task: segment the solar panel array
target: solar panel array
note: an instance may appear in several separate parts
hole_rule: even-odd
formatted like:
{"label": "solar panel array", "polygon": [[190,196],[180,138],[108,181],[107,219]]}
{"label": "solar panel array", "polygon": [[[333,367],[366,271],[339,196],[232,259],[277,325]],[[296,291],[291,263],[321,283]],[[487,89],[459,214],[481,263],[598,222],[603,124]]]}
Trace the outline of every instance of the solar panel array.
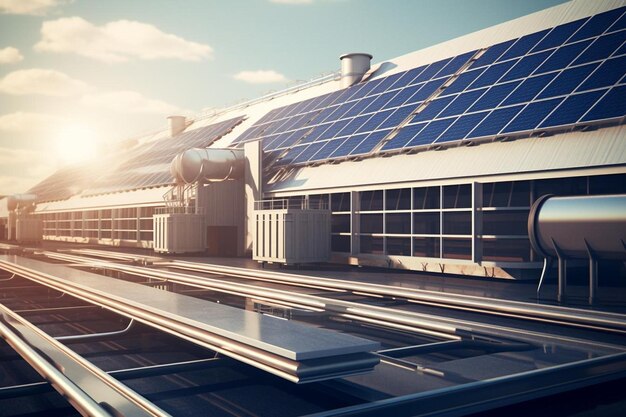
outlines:
{"label": "solar panel array", "polygon": [[85,194],[94,194],[134,189],[171,184],[173,180],[169,171],[169,166],[173,158],[178,154],[188,149],[208,146],[231,130],[242,121],[244,117],[237,117],[228,120],[188,131],[173,137],[169,137],[157,140],[153,143],[124,161],[113,171],[95,181]]}
{"label": "solar panel array", "polygon": [[567,128],[577,125],[622,119],[626,113],[626,6],[494,45],[484,50],[470,52],[406,71],[359,84],[342,90],[272,110],[234,141],[236,147],[247,141],[261,140],[268,160],[278,166],[302,164],[388,151],[393,151],[500,136],[523,135],[537,130]]}

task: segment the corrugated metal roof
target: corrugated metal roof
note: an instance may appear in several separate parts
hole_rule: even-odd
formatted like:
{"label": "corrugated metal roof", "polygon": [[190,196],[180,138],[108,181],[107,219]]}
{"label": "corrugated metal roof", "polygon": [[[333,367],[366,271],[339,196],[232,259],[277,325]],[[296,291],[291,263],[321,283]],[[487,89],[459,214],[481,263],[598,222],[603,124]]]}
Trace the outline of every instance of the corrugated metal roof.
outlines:
{"label": "corrugated metal roof", "polygon": [[349,161],[334,165],[310,166],[294,170],[285,178],[266,185],[263,192],[276,193],[283,192],[323,190],[330,188],[367,186],[371,185],[457,178],[472,178],[493,175],[561,170],[566,169],[622,165],[626,173],[626,126],[622,125],[591,131],[569,132],[553,136],[529,138],[508,142],[485,143],[478,146],[449,148],[441,151],[432,150],[413,154],[397,155],[383,158],[378,157],[355,161]]}

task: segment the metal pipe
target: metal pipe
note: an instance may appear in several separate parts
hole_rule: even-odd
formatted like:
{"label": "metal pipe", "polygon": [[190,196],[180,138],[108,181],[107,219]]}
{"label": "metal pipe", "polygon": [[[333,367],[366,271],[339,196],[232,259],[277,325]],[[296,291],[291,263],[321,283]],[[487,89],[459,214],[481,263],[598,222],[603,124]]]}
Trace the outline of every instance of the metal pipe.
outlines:
{"label": "metal pipe", "polygon": [[244,159],[243,150],[235,149],[193,148],[185,151],[176,156],[172,161],[170,167],[170,172],[178,184],[189,184],[197,182],[202,182],[221,181],[229,179],[239,179],[243,178],[244,168]]}

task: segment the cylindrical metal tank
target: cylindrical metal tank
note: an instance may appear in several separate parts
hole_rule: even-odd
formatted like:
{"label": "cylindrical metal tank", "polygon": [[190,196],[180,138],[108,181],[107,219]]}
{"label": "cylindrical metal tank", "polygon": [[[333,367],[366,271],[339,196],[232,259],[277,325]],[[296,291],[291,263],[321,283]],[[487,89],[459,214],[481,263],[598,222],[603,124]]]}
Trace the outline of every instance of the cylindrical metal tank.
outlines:
{"label": "cylindrical metal tank", "polygon": [[370,68],[372,55],[367,53],[348,53],[340,56],[341,64],[341,82],[342,88],[348,87],[360,81]]}
{"label": "cylindrical metal tank", "polygon": [[538,199],[531,209],[528,222],[529,237],[534,250],[545,257],[584,258],[626,260],[626,195],[608,195],[561,197],[546,195]]}
{"label": "cylindrical metal tank", "polygon": [[170,167],[170,171],[177,183],[184,183],[188,184],[200,181],[220,181],[228,179],[239,179],[243,178],[244,172],[244,157],[243,150],[235,149],[217,149],[193,148],[183,152],[175,157],[172,161]]}
{"label": "cylindrical metal tank", "polygon": [[35,202],[37,198],[37,196],[33,194],[16,194],[7,197],[7,209],[10,211],[15,210],[19,206],[28,205]]}

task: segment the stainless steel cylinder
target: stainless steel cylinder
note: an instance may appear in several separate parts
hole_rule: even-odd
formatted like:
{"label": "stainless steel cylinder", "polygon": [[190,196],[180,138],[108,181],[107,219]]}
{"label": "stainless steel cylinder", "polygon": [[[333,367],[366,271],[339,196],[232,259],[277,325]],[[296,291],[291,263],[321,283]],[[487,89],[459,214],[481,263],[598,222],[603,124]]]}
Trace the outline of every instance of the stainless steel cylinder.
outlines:
{"label": "stainless steel cylinder", "polygon": [[370,68],[372,55],[365,53],[348,53],[340,56],[341,64],[341,82],[342,88],[348,87],[360,81]]}
{"label": "stainless steel cylinder", "polygon": [[214,149],[194,148],[183,152],[175,157],[172,161],[170,167],[170,171],[177,183],[190,184],[198,181],[203,182],[220,181],[228,179],[239,179],[243,178],[244,170],[244,157],[243,150],[233,149]]}
{"label": "stainless steel cylinder", "polygon": [[612,195],[557,197],[546,195],[537,200],[530,211],[528,223],[529,237],[534,250],[545,257],[574,258],[586,258],[603,259],[626,260],[626,195]]}

